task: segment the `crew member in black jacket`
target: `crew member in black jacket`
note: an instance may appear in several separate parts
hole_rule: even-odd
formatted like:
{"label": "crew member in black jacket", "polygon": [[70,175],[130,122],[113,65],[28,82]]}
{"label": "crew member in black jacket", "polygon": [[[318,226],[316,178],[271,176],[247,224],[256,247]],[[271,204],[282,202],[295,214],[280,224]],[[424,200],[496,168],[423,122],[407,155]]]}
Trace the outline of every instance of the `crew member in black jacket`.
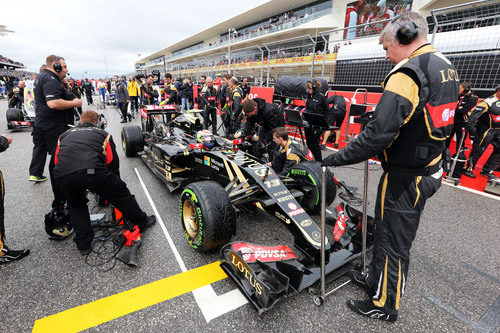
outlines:
{"label": "crew member in black jacket", "polygon": [[458,104],[455,110],[454,119],[454,123],[452,131],[449,138],[446,141],[446,145],[449,149],[450,142],[454,135],[456,135],[457,146],[461,139],[462,134],[462,130],[466,127],[468,120],[469,115],[478,103],[478,97],[472,92],[471,88],[471,84],[468,82],[462,82],[459,87],[459,97]]}
{"label": "crew member in black jacket", "polygon": [[[0,182],[1,186],[0,201],[0,264],[2,264],[21,259],[29,254],[31,252],[28,250],[17,250],[9,249],[5,244],[4,210],[4,204],[5,190],[2,172],[0,170]],[[12,139],[4,135],[0,135],[0,152],[5,151],[9,146],[12,141]]]}
{"label": "crew member in black jacket", "polygon": [[21,80],[21,81],[18,82],[18,86],[13,88],[11,92],[10,92],[8,96],[9,98],[8,103],[8,107],[11,108],[16,108],[21,110],[24,100],[24,94],[25,82]]}
{"label": "crew member in black jacket", "polygon": [[153,80],[154,80],[152,75],[148,75],[146,79],[146,82],[142,85],[141,86],[141,105],[145,106],[148,105],[154,105],[156,100],[157,99],[159,95],[157,91],[153,89]]}
{"label": "crew member in black jacket", "polygon": [[[319,90],[321,83],[313,79],[306,83],[306,88],[308,95],[306,102],[306,110],[303,112],[322,114],[328,119],[330,112],[325,95]],[[321,162],[322,158],[320,143],[321,134],[322,134],[320,129],[311,127],[306,127],[304,130],[307,146],[313,155],[315,160]]]}
{"label": "crew member in black jacket", "polygon": [[204,109],[203,118],[204,120],[203,125],[204,129],[208,129],[211,124],[212,127],[212,133],[217,135],[217,99],[218,91],[217,87],[213,85],[213,79],[210,77],[208,77],[201,91],[200,102],[200,107]]}
{"label": "crew member in black jacket", "polygon": [[55,156],[55,165],[54,173],[57,181],[67,198],[70,217],[76,234],[74,240],[80,253],[84,255],[89,253],[94,234],[90,224],[90,218],[87,203],[87,190],[92,192],[104,198],[123,213],[124,218],[143,231],[155,223],[155,216],[148,217],[140,208],[124,182],[119,178],[119,162],[112,136],[97,126],[99,115],[94,111],[85,111],[81,117],[81,124],[67,131],[60,136]]}
{"label": "crew member in black jacket", "polygon": [[88,78],[86,78],[84,82],[82,84],[82,89],[86,97],[88,106],[93,104],[93,100],[92,95],[95,90],[95,89],[91,81],[90,82]]}
{"label": "crew member in black jacket", "polygon": [[341,166],[358,163],[378,155],[384,171],[379,182],[375,210],[375,226],[373,258],[369,265],[367,275],[356,272],[351,272],[351,281],[365,291],[369,299],[362,301],[349,300],[347,304],[350,309],[361,315],[391,322],[397,319],[401,298],[407,286],[410,249],[416,234],[422,212],[426,202],[440,187],[443,170],[442,165],[442,155],[446,148],[445,141],[450,134],[453,126],[453,110],[458,99],[459,81],[458,75],[452,63],[427,42],[428,29],[426,20],[417,13],[409,11],[387,25],[379,36],[387,57],[392,63],[397,64],[384,80],[384,91],[377,106],[372,119],[356,139],[340,151],[325,158],[323,165]]}
{"label": "crew member in black jacket", "polygon": [[[247,99],[243,104],[243,110],[246,119],[243,127],[241,137],[246,138],[252,134],[252,132],[257,132],[258,137],[258,141],[254,151],[254,155],[260,158],[264,152],[261,147],[265,147],[269,155],[270,159],[272,159],[277,148],[276,144],[273,140],[273,131],[275,128],[285,126],[284,116],[275,103],[267,103],[263,98],[256,98],[254,99]],[[260,131],[256,131],[257,126],[260,126]]]}

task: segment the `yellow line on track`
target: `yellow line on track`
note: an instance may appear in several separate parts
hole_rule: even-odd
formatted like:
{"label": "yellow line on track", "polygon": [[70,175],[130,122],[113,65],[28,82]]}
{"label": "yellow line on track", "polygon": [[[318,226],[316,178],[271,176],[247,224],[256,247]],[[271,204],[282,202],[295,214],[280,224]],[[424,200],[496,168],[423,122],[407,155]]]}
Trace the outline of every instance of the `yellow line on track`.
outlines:
{"label": "yellow line on track", "polygon": [[200,267],[163,279],[113,295],[52,315],[36,320],[33,329],[34,333],[47,332],[79,332],[153,305],[178,296],[223,279],[227,277],[226,273],[221,269],[218,261],[210,264]]}

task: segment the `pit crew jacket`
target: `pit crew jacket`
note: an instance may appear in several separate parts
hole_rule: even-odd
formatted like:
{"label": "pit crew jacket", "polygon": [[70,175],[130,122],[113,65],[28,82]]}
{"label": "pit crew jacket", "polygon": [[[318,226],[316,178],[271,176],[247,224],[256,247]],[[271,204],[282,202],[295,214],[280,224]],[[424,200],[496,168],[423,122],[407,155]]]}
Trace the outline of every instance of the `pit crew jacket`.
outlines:
{"label": "pit crew jacket", "polygon": [[242,110],[242,92],[240,87],[238,86],[237,85],[231,93],[231,98],[229,104],[231,108],[231,117],[235,122],[237,118],[238,119]]}
{"label": "pit crew jacket", "polygon": [[500,101],[495,94],[478,103],[474,110],[472,112],[470,116],[468,125],[469,129],[473,136],[477,135],[476,134],[477,123],[479,119],[486,119],[487,126],[483,138],[489,129],[494,128],[500,128]]}
{"label": "pit crew jacket", "polygon": [[438,52],[429,44],[425,44],[413,52],[411,56],[397,64],[384,80],[384,91],[374,113],[373,118],[355,140],[346,147],[324,161],[326,165],[342,165],[358,163],[378,154],[385,172],[398,170],[406,174],[427,175],[434,169],[440,166],[441,155],[445,149],[445,140],[450,135],[453,125],[453,112],[457,107],[459,79],[455,69],[451,62]]}
{"label": "pit crew jacket", "polygon": [[110,134],[91,123],[85,123],[68,130],[61,135],[59,139],[55,154],[55,164],[54,173],[55,179],[78,171],[91,169],[98,170],[109,170],[119,175],[119,160],[113,140]]}
{"label": "pit crew jacket", "polygon": [[164,89],[163,100],[164,98],[166,104],[177,104],[177,94],[178,92],[176,86],[173,84],[166,84]]}
{"label": "pit crew jacket", "polygon": [[14,87],[11,93],[9,93],[8,107],[11,108],[16,108],[21,109],[22,105],[24,101],[24,89],[19,87]]}
{"label": "pit crew jacket", "polygon": [[201,107],[203,107],[208,106],[212,108],[216,108],[217,106],[217,102],[218,90],[215,86],[209,87],[206,85],[202,87],[201,93],[201,97],[200,102],[201,100]]}
{"label": "pit crew jacket", "polygon": [[155,100],[158,96],[158,92],[154,90],[152,86],[150,86],[146,83],[141,86],[142,93],[143,99],[143,105],[153,105],[155,102]]}
{"label": "pit crew jacket", "polygon": [[294,143],[289,139],[286,144],[283,148],[276,152],[272,162],[272,167],[277,173],[281,174],[286,175],[294,165],[300,162],[305,160],[305,152],[298,145]]}
{"label": "pit crew jacket", "polygon": [[284,117],[282,113],[275,103],[267,103],[264,99],[260,98],[256,98],[252,100],[257,103],[258,110],[256,114],[251,116],[247,116],[245,124],[242,133],[242,137],[248,136],[254,129],[256,125],[261,125],[264,133],[272,132],[275,128],[280,127],[285,125]]}
{"label": "pit crew jacket", "polygon": [[471,92],[464,95],[460,95],[458,105],[455,111],[455,123],[464,123],[464,124],[468,122],[468,118],[472,111],[478,103],[478,97]]}

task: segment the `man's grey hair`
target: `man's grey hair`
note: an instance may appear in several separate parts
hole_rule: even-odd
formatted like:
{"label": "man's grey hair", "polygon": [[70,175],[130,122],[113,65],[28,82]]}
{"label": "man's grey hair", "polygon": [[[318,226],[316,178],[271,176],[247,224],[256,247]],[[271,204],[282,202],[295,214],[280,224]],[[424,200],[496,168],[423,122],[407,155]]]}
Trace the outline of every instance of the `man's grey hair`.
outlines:
{"label": "man's grey hair", "polygon": [[230,82],[234,84],[234,85],[238,85],[238,80],[237,78],[233,76],[230,80]]}
{"label": "man's grey hair", "polygon": [[426,19],[419,14],[413,11],[409,11],[390,22],[382,31],[379,38],[379,43],[382,44],[384,39],[389,42],[393,43],[397,41],[396,34],[401,25],[408,22],[414,22],[418,30],[418,34],[416,40],[423,40],[427,41],[427,36],[429,31]]}

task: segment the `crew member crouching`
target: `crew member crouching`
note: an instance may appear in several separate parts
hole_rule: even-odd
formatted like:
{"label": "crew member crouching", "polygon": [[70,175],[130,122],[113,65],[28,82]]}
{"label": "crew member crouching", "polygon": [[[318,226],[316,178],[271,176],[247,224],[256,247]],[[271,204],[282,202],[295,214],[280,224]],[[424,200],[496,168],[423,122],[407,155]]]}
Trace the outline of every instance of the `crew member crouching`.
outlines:
{"label": "crew member crouching", "polygon": [[284,127],[278,127],[273,130],[273,140],[279,148],[276,152],[272,161],[267,164],[270,166],[279,174],[286,175],[290,170],[293,166],[300,162],[305,160],[305,155],[308,153],[297,144],[291,141],[289,138],[287,129]]}
{"label": "crew member crouching", "polygon": [[111,135],[97,126],[99,115],[94,111],[86,111],[81,116],[81,124],[65,132],[60,136],[55,155],[55,164],[54,175],[67,200],[69,213],[76,235],[73,239],[82,255],[88,254],[91,249],[91,245],[94,235],[91,225],[86,196],[88,190],[104,198],[123,213],[124,218],[143,231],[155,223],[155,217],[146,215],[140,208],[124,182],[119,178],[119,161]]}

